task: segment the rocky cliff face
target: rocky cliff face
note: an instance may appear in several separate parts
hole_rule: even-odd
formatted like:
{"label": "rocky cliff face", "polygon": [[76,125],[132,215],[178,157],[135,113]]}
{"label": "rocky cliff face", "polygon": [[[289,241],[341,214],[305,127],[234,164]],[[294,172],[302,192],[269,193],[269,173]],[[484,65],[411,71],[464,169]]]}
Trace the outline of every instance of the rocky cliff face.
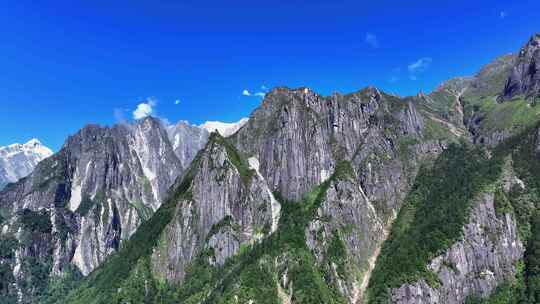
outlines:
{"label": "rocky cliff face", "polygon": [[513,280],[517,271],[517,263],[523,255],[524,246],[519,238],[516,220],[509,213],[497,215],[494,202],[494,193],[485,193],[476,201],[470,216],[470,220],[463,229],[463,239],[453,245],[441,255],[432,260],[428,267],[438,278],[441,286],[431,286],[424,280],[410,284],[406,284],[392,291],[392,303],[447,303],[451,304],[464,303],[467,298],[474,295],[484,298],[489,296],[501,282]]}
{"label": "rocky cliff face", "polygon": [[[147,265],[146,280],[177,285],[180,291],[170,297],[178,302],[236,298],[247,301],[260,297],[243,277],[263,270],[270,298],[277,292],[282,299],[290,298],[293,302],[320,296],[340,304],[342,298],[351,303],[362,298],[380,246],[385,238],[386,229],[400,206],[420,164],[437,156],[447,144],[458,137],[447,128],[449,123],[428,109],[417,110],[417,101],[388,95],[370,87],[354,94],[323,97],[306,88],[296,89],[278,88],[271,91],[246,124],[233,136],[226,138],[214,134],[205,148],[193,161],[188,172],[172,187],[166,202],[149,221],[136,232],[127,246],[88,281],[89,285],[111,285],[122,291],[117,295],[124,301],[133,301],[136,291],[125,291],[138,282],[140,265]],[[306,290],[299,272],[307,271],[307,264],[317,271],[308,275],[314,280],[326,280],[321,290],[311,290],[309,296],[301,296]],[[87,290],[74,294],[70,301],[88,301],[99,303],[107,299],[106,294]],[[155,289],[146,295],[153,297]]]}
{"label": "rocky cliff face", "polygon": [[238,157],[238,152],[219,135],[214,133],[207,146],[199,156],[191,170],[195,172],[188,191],[177,200],[173,218],[161,234],[158,244],[151,257],[153,273],[171,282],[183,282],[186,270],[190,263],[204,251],[210,264],[222,266],[228,258],[238,253],[242,245],[255,243],[274,231],[279,220],[280,206],[268,188],[265,180],[258,172],[258,161],[253,158],[247,163]]}
{"label": "rocky cliff face", "polygon": [[[182,134],[174,133],[178,143],[174,150],[169,138],[169,133],[159,120],[147,118],[132,125],[119,125],[109,128],[89,125],[68,139],[60,152],[40,163],[32,175],[5,189],[0,194],[3,222],[2,237],[15,240],[15,245],[5,251],[10,257],[8,267],[13,274],[13,284],[9,294],[16,292],[19,303],[32,302],[43,290],[32,285],[34,281],[46,280],[47,276],[61,275],[68,266],[72,265],[85,276],[105,260],[108,255],[118,250],[119,246],[133,234],[142,221],[148,219],[161,204],[169,187],[184,170],[200,145],[184,146],[180,144]],[[190,139],[194,144],[197,140],[206,141],[205,136]],[[46,277],[36,278],[36,268]]]}
{"label": "rocky cliff face", "polygon": [[192,125],[185,121],[181,121],[176,124],[168,126],[167,130],[172,147],[176,155],[179,159],[184,169],[186,169],[199,151],[204,147],[208,140],[210,133],[204,128]]}
{"label": "rocky cliff face", "polygon": [[533,99],[540,97],[540,34],[533,35],[528,42],[520,51],[516,60],[515,64],[505,85],[503,95],[504,99],[510,99],[516,96],[524,96],[528,98]]}
{"label": "rocky cliff face", "polygon": [[42,160],[52,155],[53,152],[36,139],[33,139],[24,144],[14,144],[4,147],[0,147],[0,190],[8,183],[13,183],[30,174],[38,163]]}
{"label": "rocky cliff face", "polygon": [[[252,115],[249,121],[232,139],[243,153],[257,157],[261,164],[261,174],[267,179],[272,190],[278,191],[287,199],[300,200],[305,193],[328,178],[334,170],[337,160],[348,160],[353,162],[355,166],[374,166],[377,161],[382,162],[384,157],[396,160],[398,141],[406,137],[421,138],[423,126],[423,119],[412,102],[382,93],[375,88],[368,88],[357,93],[346,95],[337,94],[327,97],[323,97],[306,88],[292,90],[285,88],[277,88],[268,93],[262,105]],[[370,163],[366,159],[370,157],[381,158]],[[372,173],[376,170],[360,170],[364,173]]]}

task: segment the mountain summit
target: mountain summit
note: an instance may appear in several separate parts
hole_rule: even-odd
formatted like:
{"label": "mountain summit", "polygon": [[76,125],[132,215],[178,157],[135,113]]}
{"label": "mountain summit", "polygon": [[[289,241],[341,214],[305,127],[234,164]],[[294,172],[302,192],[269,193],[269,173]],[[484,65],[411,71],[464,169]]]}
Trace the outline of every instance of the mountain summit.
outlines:
{"label": "mountain summit", "polygon": [[18,144],[18,143],[3,147],[0,147],[0,190],[5,184],[15,182],[31,173],[36,165],[42,160],[52,155],[53,153],[50,149],[45,146],[38,140],[34,138],[23,144]]}
{"label": "mountain summit", "polygon": [[524,47],[520,51],[515,64],[507,81],[504,89],[503,96],[508,99],[521,95],[531,99],[540,98],[540,33],[533,35]]}

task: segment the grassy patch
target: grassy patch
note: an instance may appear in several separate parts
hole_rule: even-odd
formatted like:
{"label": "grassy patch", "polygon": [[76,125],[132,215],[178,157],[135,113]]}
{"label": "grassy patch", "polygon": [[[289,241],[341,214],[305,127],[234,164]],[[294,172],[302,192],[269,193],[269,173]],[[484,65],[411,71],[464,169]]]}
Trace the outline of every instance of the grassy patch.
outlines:
{"label": "grassy patch", "polygon": [[227,154],[230,161],[231,161],[238,171],[244,184],[248,184],[255,171],[249,168],[249,166],[244,157],[241,156],[239,151],[225,138],[220,135],[216,132],[213,132],[209,140],[211,142],[215,142],[221,145],[226,148]]}

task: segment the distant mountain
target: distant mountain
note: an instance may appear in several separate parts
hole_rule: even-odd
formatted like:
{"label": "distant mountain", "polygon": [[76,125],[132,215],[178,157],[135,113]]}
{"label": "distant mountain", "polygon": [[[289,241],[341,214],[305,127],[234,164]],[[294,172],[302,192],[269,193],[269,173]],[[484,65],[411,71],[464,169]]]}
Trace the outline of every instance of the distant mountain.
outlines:
{"label": "distant mountain", "polygon": [[8,183],[15,182],[31,173],[37,164],[42,160],[52,155],[53,153],[49,148],[45,146],[37,139],[32,139],[24,144],[20,144],[16,143],[5,147],[0,147],[0,189]]}
{"label": "distant mountain", "polygon": [[206,130],[211,133],[211,132],[218,131],[222,137],[228,137],[235,133],[243,126],[247,123],[249,119],[247,118],[243,118],[238,121],[239,122],[231,123],[227,123],[216,121],[208,121],[203,124],[198,127],[200,127]]}
{"label": "distant mountain", "polygon": [[196,155],[198,151],[204,148],[210,134],[210,132],[203,128],[198,126],[189,124],[187,121],[181,121],[176,124],[168,126],[167,130],[172,147],[180,161],[184,164],[189,165]]}

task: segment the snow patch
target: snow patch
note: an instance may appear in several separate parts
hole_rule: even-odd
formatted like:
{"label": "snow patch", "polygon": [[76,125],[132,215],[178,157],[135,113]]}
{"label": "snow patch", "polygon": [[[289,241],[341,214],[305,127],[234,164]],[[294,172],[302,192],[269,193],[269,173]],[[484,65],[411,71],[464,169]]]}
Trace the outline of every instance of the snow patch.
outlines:
{"label": "snow patch", "polygon": [[80,205],[80,204],[82,200],[82,189],[81,185],[79,185],[75,184],[74,186],[73,184],[71,191],[71,195],[69,203],[69,209],[73,212],[75,212]]}
{"label": "snow patch", "polygon": [[31,173],[39,162],[53,154],[53,152],[48,148],[44,146],[36,139],[32,139],[24,144],[13,144],[4,147],[0,147],[0,183],[15,182]]}
{"label": "snow patch", "polygon": [[281,205],[279,203],[275,198],[273,194],[269,188],[263,176],[260,174],[259,169],[260,165],[258,159],[254,157],[249,157],[248,161],[250,168],[256,171],[257,176],[264,182],[264,187],[271,200],[271,206],[272,220],[271,233],[275,232],[277,229],[279,221],[281,209]]}
{"label": "snow patch", "polygon": [[218,121],[208,121],[198,126],[206,130],[211,133],[215,131],[219,132],[222,136],[227,137],[232,135],[238,131],[241,127],[247,123],[249,119],[247,118],[243,118],[238,121],[239,122],[230,123],[226,123]]}

